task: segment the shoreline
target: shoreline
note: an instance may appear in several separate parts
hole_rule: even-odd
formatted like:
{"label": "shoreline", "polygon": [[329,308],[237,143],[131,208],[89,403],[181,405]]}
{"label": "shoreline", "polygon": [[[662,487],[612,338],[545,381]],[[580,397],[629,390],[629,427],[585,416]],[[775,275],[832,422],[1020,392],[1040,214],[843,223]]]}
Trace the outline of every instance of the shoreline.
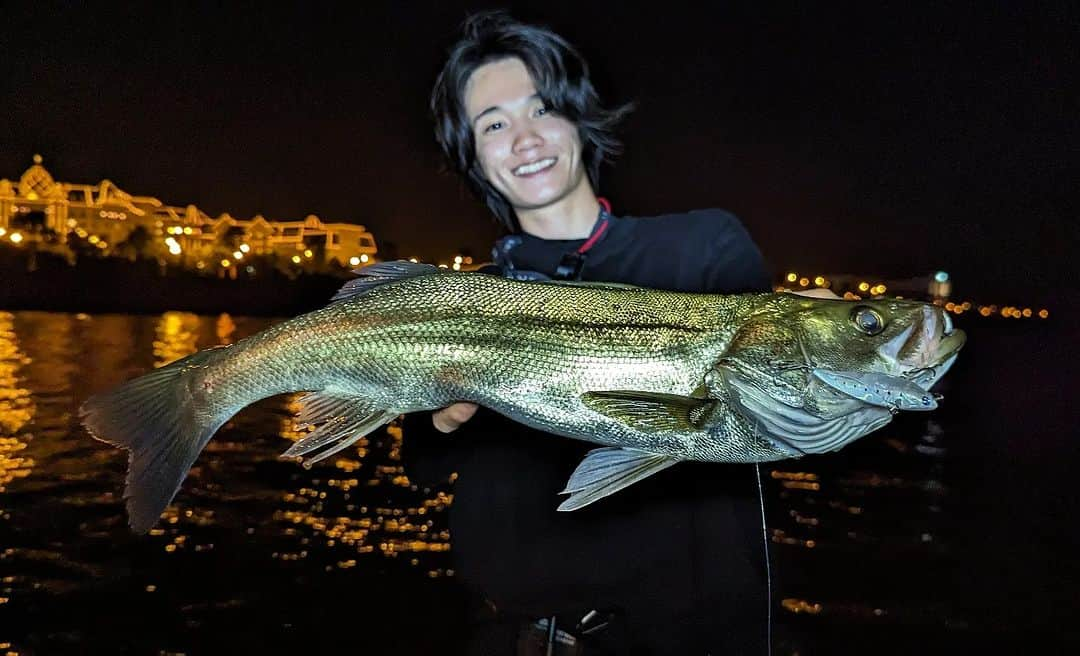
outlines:
{"label": "shoreline", "polygon": [[107,313],[154,314],[170,311],[183,311],[207,315],[223,313],[260,317],[291,317],[323,307],[349,278],[323,274],[306,274],[292,278],[274,270],[253,278],[223,279],[175,269],[161,269],[155,260],[82,259],[77,266],[69,265],[64,259],[38,252],[35,271],[28,271],[28,255],[0,257],[0,308],[7,311],[42,311],[99,314]]}

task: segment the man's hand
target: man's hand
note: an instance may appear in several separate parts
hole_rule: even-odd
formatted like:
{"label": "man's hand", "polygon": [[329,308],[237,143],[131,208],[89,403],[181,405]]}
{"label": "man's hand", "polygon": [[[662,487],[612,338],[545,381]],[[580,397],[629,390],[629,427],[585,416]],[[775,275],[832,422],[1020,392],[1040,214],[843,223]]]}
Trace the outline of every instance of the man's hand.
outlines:
{"label": "man's hand", "polygon": [[432,420],[436,429],[444,433],[449,433],[454,431],[467,421],[474,415],[478,408],[477,404],[466,402],[459,402],[434,412],[432,416]]}

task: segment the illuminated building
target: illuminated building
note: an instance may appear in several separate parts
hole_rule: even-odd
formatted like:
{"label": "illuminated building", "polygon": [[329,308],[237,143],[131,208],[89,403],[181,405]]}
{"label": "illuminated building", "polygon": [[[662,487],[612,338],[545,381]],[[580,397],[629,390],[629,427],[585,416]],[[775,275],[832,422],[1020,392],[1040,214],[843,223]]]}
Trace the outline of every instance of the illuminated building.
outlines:
{"label": "illuminated building", "polygon": [[347,223],[327,223],[312,214],[301,220],[271,221],[260,215],[243,221],[225,213],[213,219],[193,205],[182,207],[167,205],[155,197],[130,195],[106,179],[95,185],[57,182],[44,167],[40,155],[34,155],[34,164],[15,183],[0,178],[0,239],[19,245],[36,243],[63,251],[75,239],[87,239],[107,255],[140,255],[156,257],[193,267],[198,261],[217,262],[223,257],[274,256],[286,262],[299,254],[301,266],[312,267],[335,262],[346,268],[374,260],[377,250],[373,235],[362,225]]}

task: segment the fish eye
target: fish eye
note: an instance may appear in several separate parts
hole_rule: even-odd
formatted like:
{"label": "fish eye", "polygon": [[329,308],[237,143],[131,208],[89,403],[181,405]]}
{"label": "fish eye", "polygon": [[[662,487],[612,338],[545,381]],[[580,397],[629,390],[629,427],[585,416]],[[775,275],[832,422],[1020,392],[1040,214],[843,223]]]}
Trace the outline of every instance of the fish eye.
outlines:
{"label": "fish eye", "polygon": [[882,317],[874,309],[864,306],[858,306],[852,312],[852,319],[859,330],[871,336],[881,333],[885,327],[885,323]]}

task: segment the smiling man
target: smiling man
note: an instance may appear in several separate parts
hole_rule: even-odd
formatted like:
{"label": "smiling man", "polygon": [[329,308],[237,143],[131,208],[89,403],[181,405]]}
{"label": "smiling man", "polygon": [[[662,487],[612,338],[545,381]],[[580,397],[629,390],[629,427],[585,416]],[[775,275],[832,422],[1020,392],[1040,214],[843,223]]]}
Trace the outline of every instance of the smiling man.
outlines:
{"label": "smiling man", "polygon": [[[477,633],[477,653],[513,653],[507,644],[527,645],[541,617],[584,645],[587,653],[764,653],[767,633],[765,548],[754,466],[684,467],[675,477],[661,473],[621,496],[579,513],[556,513],[551,502],[586,449],[571,441],[544,439],[484,411],[458,441],[424,437],[424,426],[406,416],[406,453],[414,476],[453,471],[459,473],[450,519],[456,569],[500,619],[517,627],[500,643],[496,633]],[[452,165],[506,229],[485,272],[526,280],[554,279],[613,282],[687,292],[734,293],[770,290],[770,279],[759,250],[736,216],[716,208],[652,217],[614,216],[608,203],[597,195],[600,168],[620,150],[614,129],[629,107],[604,108],[590,80],[587,64],[572,46],[548,29],[515,21],[500,11],[469,18],[434,86],[431,103],[437,140]],[[472,418],[478,407],[460,402],[434,414],[427,427],[450,433]]]}
{"label": "smiling man", "polygon": [[494,61],[476,68],[465,86],[465,110],[470,119],[476,144],[476,158],[484,178],[512,208],[522,231],[539,238],[553,240],[567,240],[588,237],[601,209],[582,162],[582,144],[576,126],[563,116],[552,110],[536,90],[531,75],[521,59],[514,57]]}

